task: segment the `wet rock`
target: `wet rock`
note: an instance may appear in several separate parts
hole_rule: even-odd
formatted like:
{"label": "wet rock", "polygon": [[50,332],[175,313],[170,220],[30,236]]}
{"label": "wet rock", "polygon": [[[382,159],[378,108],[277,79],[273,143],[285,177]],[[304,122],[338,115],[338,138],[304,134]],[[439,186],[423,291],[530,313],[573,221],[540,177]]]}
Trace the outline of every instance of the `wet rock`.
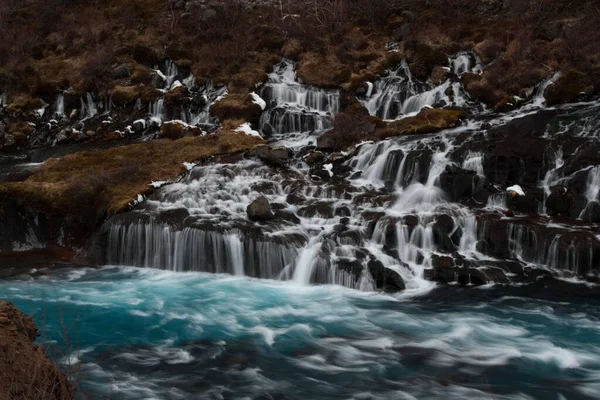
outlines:
{"label": "wet rock", "polygon": [[367,265],[368,269],[376,284],[376,287],[387,292],[394,292],[404,290],[406,286],[402,278],[397,272],[385,267],[381,261],[371,258]]}
{"label": "wet rock", "polygon": [[274,215],[274,218],[290,222],[294,224],[300,224],[300,220],[294,213],[287,211],[281,210],[277,210]]}
{"label": "wet rock", "polygon": [[479,176],[474,172],[476,171],[467,170],[454,166],[447,166],[440,176],[440,186],[447,195],[451,201],[456,202],[462,200],[467,200],[473,197],[473,195],[476,190],[479,183]]}
{"label": "wet rock", "polygon": [[137,133],[139,133],[143,132],[146,128],[146,122],[143,120],[136,120],[132,125],[133,130]]}
{"label": "wet rock", "polygon": [[355,259],[343,258],[338,258],[335,262],[336,267],[341,270],[345,271],[359,278],[363,270],[363,264],[359,261]]}
{"label": "wet rock", "polygon": [[305,162],[310,166],[323,162],[325,159],[325,155],[323,152],[319,151],[312,151],[304,158]]}
{"label": "wet rock", "polygon": [[275,147],[267,145],[258,145],[252,149],[248,154],[253,157],[257,157],[269,163],[279,166],[285,166],[292,157],[294,153],[289,149],[285,147]]}
{"label": "wet rock", "polygon": [[336,207],[335,212],[335,216],[343,217],[347,217],[351,216],[351,212],[350,209],[346,206],[339,206],[341,207]]}
{"label": "wet rock", "polygon": [[566,187],[562,186],[557,187],[553,188],[551,193],[546,201],[546,208],[549,215],[568,215],[575,202],[575,199],[572,193]]}
{"label": "wet rock", "polygon": [[544,193],[543,189],[539,188],[531,188],[526,191],[524,196],[518,195],[509,195],[507,199],[507,204],[508,208],[514,211],[525,213],[537,213],[542,202],[544,197]]}
{"label": "wet rock", "polygon": [[298,215],[307,218],[323,218],[330,219],[334,217],[332,206],[330,203],[320,202],[315,202],[315,203],[302,207],[298,209]]}
{"label": "wet rock", "polygon": [[431,258],[431,264],[434,269],[447,269],[452,268],[455,266],[455,262],[453,258],[454,257],[446,256],[442,256],[434,254],[433,254]]}
{"label": "wet rock", "polygon": [[341,231],[336,233],[335,237],[337,238],[340,245],[348,245],[359,246],[363,243],[365,239],[361,231],[348,229],[343,225],[339,225],[344,229]]}
{"label": "wet rock", "polygon": [[247,208],[247,214],[248,218],[252,221],[267,221],[273,219],[274,215],[271,210],[270,204],[266,197],[260,196],[250,204]]}
{"label": "wet rock", "polygon": [[290,193],[286,198],[286,202],[289,204],[293,205],[297,205],[306,202],[306,197],[299,193]]}
{"label": "wet rock", "polygon": [[451,236],[455,228],[454,220],[449,216],[445,214],[438,216],[433,226],[434,240],[439,250],[444,252],[451,253],[457,250],[457,245],[452,241]]}

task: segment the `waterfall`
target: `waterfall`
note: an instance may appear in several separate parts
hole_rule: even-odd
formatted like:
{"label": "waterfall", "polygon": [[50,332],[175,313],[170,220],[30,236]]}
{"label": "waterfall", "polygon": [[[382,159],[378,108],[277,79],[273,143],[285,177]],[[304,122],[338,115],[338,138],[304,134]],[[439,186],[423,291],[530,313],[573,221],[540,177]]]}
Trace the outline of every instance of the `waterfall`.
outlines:
{"label": "waterfall", "polygon": [[[373,84],[369,83],[367,92],[364,98],[358,99],[367,109],[371,115],[377,116],[384,120],[394,120],[402,117],[416,114],[425,107],[443,103],[448,105],[463,106],[469,103],[462,91],[459,83],[452,83],[450,79],[437,86],[416,80],[412,75],[407,64],[404,60],[398,67],[388,70],[386,75]],[[470,53],[462,53],[449,59],[449,65],[448,70],[458,77],[465,72],[481,72],[481,66]]]}
{"label": "waterfall", "polygon": [[86,95],[85,100],[82,97],[80,100],[81,104],[80,111],[80,115],[85,117],[85,119],[92,118],[98,114],[98,108],[95,100],[92,94],[88,92]]}
{"label": "waterfall", "polygon": [[54,115],[60,118],[64,118],[65,116],[64,101],[64,96],[61,92],[57,97],[57,99],[54,106]]}
{"label": "waterfall", "polygon": [[166,119],[165,100],[161,98],[152,103],[149,104],[149,109],[151,117],[151,121],[156,122],[154,123],[160,124]]}
{"label": "waterfall", "polygon": [[333,117],[339,110],[339,92],[334,90],[324,90],[301,84],[297,79],[295,71],[295,64],[288,60],[283,60],[280,64],[276,65],[273,72],[269,74],[267,81],[259,91],[258,95],[266,102],[266,108],[260,120],[259,126],[263,134],[273,140],[286,140],[287,145],[298,146],[314,142],[314,134],[333,128]]}

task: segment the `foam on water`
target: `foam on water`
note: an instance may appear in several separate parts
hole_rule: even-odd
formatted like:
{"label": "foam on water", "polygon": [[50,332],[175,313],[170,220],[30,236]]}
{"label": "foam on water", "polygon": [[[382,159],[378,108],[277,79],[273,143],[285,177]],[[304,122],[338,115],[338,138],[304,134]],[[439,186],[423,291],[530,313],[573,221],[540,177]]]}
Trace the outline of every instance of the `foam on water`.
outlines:
{"label": "foam on water", "polygon": [[300,286],[290,283],[194,273],[182,273],[125,267],[105,269],[63,270],[41,279],[0,281],[1,296],[33,315],[44,332],[44,339],[61,348],[64,338],[60,314],[81,350],[68,354],[50,353],[63,363],[77,364],[84,379],[80,386],[90,396],[128,399],[147,398],[173,399],[226,397],[255,398],[262,395],[317,399],[336,398],[360,398],[369,387],[369,398],[487,398],[549,398],[559,392],[567,398],[592,398],[600,382],[599,309],[598,299],[529,299],[491,288],[480,295],[457,292],[404,299],[349,290],[338,286]]}

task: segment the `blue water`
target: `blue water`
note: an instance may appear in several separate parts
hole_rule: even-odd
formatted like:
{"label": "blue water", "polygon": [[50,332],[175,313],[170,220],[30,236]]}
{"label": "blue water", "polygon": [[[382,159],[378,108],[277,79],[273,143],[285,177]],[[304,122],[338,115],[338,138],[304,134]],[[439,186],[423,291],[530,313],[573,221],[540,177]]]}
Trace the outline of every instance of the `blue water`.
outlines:
{"label": "blue water", "polygon": [[[600,399],[600,301],[597,297],[555,294],[540,289],[489,287],[479,289],[439,288],[417,297],[368,294],[333,286],[303,287],[285,283],[191,273],[174,273],[147,269],[106,267],[102,269],[67,269],[36,277],[25,276],[0,282],[0,298],[12,301],[21,309],[32,314],[44,334],[40,341],[49,347],[51,356],[66,370],[73,372],[83,399],[533,399]],[[73,351],[66,351],[66,336]]]}

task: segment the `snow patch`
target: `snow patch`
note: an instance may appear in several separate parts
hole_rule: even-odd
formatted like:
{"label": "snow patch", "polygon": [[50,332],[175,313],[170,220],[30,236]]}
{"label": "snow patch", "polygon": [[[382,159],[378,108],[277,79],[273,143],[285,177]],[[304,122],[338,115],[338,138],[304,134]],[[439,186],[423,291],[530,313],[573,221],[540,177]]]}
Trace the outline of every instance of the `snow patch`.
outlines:
{"label": "snow patch", "polygon": [[253,103],[256,104],[260,106],[262,110],[265,110],[267,105],[266,103],[257,93],[253,92],[252,91],[251,95],[253,98]]}
{"label": "snow patch", "polygon": [[516,185],[514,185],[509,187],[505,190],[508,192],[514,192],[520,196],[525,196],[525,193],[521,187],[522,186]]}
{"label": "snow patch", "polygon": [[250,136],[255,136],[261,138],[262,138],[259,132],[252,129],[249,123],[245,123],[241,125],[234,131],[241,133],[243,133]]}

